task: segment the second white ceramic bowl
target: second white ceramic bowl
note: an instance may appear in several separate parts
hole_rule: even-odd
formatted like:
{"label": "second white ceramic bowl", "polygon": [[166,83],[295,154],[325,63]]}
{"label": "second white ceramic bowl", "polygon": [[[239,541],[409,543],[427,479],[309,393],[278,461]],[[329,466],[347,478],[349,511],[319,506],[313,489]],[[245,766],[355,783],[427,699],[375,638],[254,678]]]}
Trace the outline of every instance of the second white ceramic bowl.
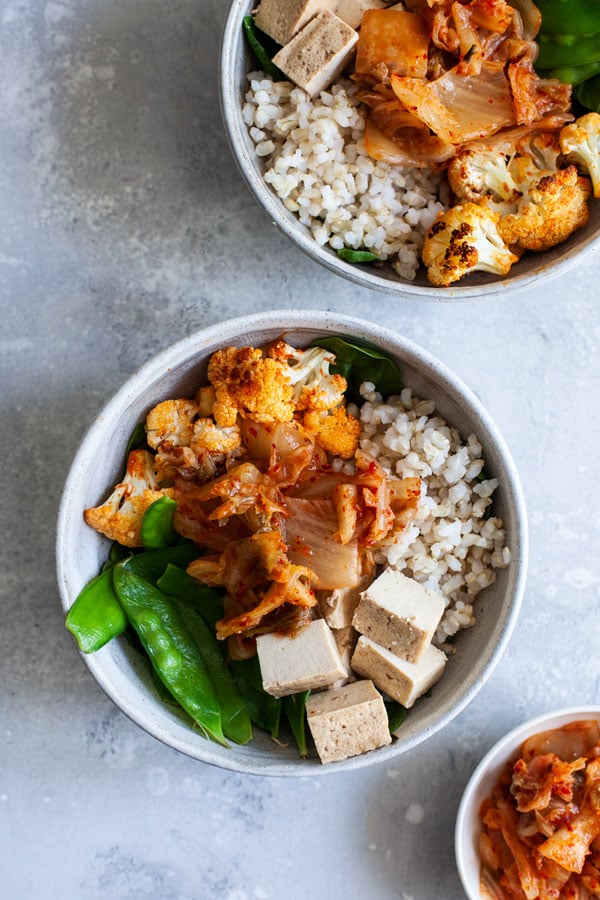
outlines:
{"label": "second white ceramic bowl", "polygon": [[589,223],[570,237],[566,242],[545,252],[526,254],[506,277],[477,273],[448,288],[435,287],[428,282],[424,270],[420,270],[415,280],[410,282],[401,280],[390,267],[377,268],[367,265],[357,265],[342,261],[330,247],[318,245],[307,228],[290,212],[263,179],[264,163],[257,155],[242,116],[244,97],[248,89],[247,72],[257,70],[258,65],[251,56],[242,32],[242,21],[257,5],[255,0],[232,0],[223,33],[220,62],[220,94],[223,117],[233,155],[249,188],[272,221],[291,241],[313,260],[354,283],[401,297],[408,296],[437,301],[466,300],[544,284],[550,278],[565,272],[600,244],[600,200],[592,200],[590,206],[591,213]]}

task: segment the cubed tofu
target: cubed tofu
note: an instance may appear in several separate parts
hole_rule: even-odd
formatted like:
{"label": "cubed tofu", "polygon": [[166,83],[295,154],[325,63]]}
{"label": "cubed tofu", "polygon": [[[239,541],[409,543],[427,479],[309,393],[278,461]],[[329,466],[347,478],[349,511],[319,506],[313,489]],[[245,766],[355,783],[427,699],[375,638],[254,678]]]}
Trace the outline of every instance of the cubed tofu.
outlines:
{"label": "cubed tofu", "polygon": [[327,10],[318,14],[273,57],[274,64],[293,82],[304,89],[311,96],[315,96],[328,87],[341,73],[350,60],[359,35],[334,14]]}
{"label": "cubed tofu", "polygon": [[382,697],[370,680],[361,680],[342,687],[333,689],[310,696],[306,702],[307,722],[322,764],[337,761],[361,754],[387,745],[391,743],[387,714]]}
{"label": "cubed tofu", "polygon": [[381,691],[408,708],[437,681],[443,673],[446,663],[446,655],[430,643],[418,663],[414,664],[401,659],[365,636],[361,636],[358,641],[352,659],[352,667],[356,673],[372,681]]}
{"label": "cubed tofu", "polygon": [[359,29],[364,14],[366,10],[375,8],[380,9],[386,6],[385,0],[338,0],[336,7],[334,9],[335,14],[353,29]]}
{"label": "cubed tofu", "polygon": [[257,649],[264,690],[273,696],[280,697],[306,690],[314,690],[330,687],[340,679],[347,677],[348,673],[342,661],[332,631],[323,619],[318,619],[303,628],[294,636],[285,636],[274,634],[266,634],[257,636]]}
{"label": "cubed tofu", "polygon": [[285,46],[312,18],[325,9],[334,11],[337,5],[337,0],[261,0],[254,18],[255,24],[278,43]]}
{"label": "cubed tofu", "polygon": [[398,656],[412,663],[418,662],[429,644],[442,616],[445,606],[442,596],[425,588],[416,581],[388,567],[362,594],[353,618],[353,627],[360,632]]}
{"label": "cubed tofu", "polygon": [[360,599],[361,593],[366,590],[373,580],[373,576],[370,574],[362,577],[357,586],[349,588],[338,588],[327,594],[321,593],[318,599],[319,607],[321,614],[331,628],[336,629],[346,628],[352,624],[353,617]]}
{"label": "cubed tofu", "polygon": [[334,683],[335,688],[356,679],[351,667],[351,660],[359,635],[351,626],[338,629],[332,629],[332,633],[338,649],[342,663],[346,671],[345,677]]}

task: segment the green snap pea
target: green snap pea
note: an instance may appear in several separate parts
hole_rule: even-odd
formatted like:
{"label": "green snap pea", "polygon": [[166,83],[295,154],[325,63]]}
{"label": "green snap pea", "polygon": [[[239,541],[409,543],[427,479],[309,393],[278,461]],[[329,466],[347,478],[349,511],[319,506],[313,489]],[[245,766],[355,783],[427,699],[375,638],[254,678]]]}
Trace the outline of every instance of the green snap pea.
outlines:
{"label": "green snap pea", "polygon": [[173,526],[173,516],[177,506],[177,501],[167,496],[162,496],[149,506],[143,515],[141,527],[141,537],[144,548],[148,551],[163,549],[172,546],[180,539]]}
{"label": "green snap pea", "polygon": [[600,5],[597,0],[536,0],[536,4],[542,16],[542,29],[547,32],[560,33],[588,34],[600,31]]}
{"label": "green snap pea", "polygon": [[191,717],[204,735],[223,745],[227,745],[223,732],[219,704],[207,666],[174,601],[154,586],[128,569],[126,563],[118,563],[114,570],[114,582],[115,590],[128,619],[138,635],[158,675],[172,696]]}
{"label": "green snap pea", "polygon": [[285,697],[283,701],[283,709],[287,720],[298,747],[299,753],[301,758],[308,758],[308,749],[306,737],[306,702],[310,694],[309,690],[306,691]]}
{"label": "green snap pea", "polygon": [[156,584],[164,593],[185,601],[198,611],[205,621],[214,629],[215,623],[224,617],[224,612],[222,598],[218,591],[197,582],[181,568],[173,563],[169,563]]}
{"label": "green snap pea", "polygon": [[597,62],[600,58],[600,22],[598,33],[588,34],[578,34],[568,33],[554,34],[541,31],[537,37],[539,52],[536,62],[536,69],[543,70],[576,66]]}
{"label": "green snap pea", "polygon": [[548,71],[539,70],[539,75],[544,78],[555,78],[564,83],[576,86],[591,78],[598,73],[600,73],[600,59],[594,62],[577,66],[569,66],[547,70]]}
{"label": "green snap pea", "polygon": [[226,737],[239,744],[247,743],[252,737],[251,721],[245,703],[230,671],[226,665],[222,650],[211,627],[206,622],[200,612],[200,608],[202,601],[198,602],[198,593],[203,594],[202,587],[182,570],[178,570],[173,566],[169,566],[156,584],[159,589],[177,601],[177,609],[201,653],[211,678],[220,707],[223,733]]}
{"label": "green snap pea", "polygon": [[273,739],[277,738],[279,733],[282,705],[282,700],[266,693],[262,686],[262,678],[258,658],[256,656],[246,660],[234,660],[229,664],[234,676],[236,683],[245,702],[252,722],[269,733]]}
{"label": "green snap pea", "polygon": [[125,631],[127,624],[126,616],[115,592],[113,584],[113,564],[90,582],[81,591],[67,614],[65,621],[66,628],[73,634],[81,651],[90,653],[98,650],[114,637]]}
{"label": "green snap pea", "polygon": [[198,557],[199,553],[198,549],[192,542],[179,544],[159,550],[143,552],[131,556],[123,563],[129,571],[154,585],[170,563],[184,567]]}

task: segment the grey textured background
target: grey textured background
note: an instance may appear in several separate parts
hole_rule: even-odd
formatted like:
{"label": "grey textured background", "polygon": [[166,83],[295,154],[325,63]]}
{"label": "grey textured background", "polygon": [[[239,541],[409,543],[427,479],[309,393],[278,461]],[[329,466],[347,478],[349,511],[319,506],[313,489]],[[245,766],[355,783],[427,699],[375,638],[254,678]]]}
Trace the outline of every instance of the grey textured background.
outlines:
{"label": "grey textured background", "polygon": [[[453,863],[453,823],[460,794],[476,762],[501,734],[524,718],[563,705],[600,702],[597,484],[600,394],[598,256],[542,289],[457,305],[404,301],[351,286],[311,263],[278,234],[247,192],[226,145],[216,93],[219,40],[226,0],[119,0],[4,0],[0,4],[0,235],[2,502],[0,668],[0,895],[11,900],[169,900],[307,898],[458,900],[463,896]],[[92,681],[63,625],[54,572],[54,530],[61,489],[77,444],[100,407],[135,368],[169,343],[225,316],[280,306],[346,310],[400,331],[438,356],[476,390],[506,436],[522,475],[531,524],[531,571],[522,614],[508,652],[481,693],[450,727],[393,764],[348,774],[289,781],[235,776],[180,756],[140,731],[116,709]]]}

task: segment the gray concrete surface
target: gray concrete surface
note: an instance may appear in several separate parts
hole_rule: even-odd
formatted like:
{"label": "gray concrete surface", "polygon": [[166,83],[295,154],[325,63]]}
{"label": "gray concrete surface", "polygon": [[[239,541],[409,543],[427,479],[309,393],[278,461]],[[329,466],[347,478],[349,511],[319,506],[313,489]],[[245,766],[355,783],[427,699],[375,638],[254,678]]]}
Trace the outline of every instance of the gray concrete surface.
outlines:
{"label": "gray concrete surface", "polygon": [[[0,896],[13,900],[118,900],[269,900],[278,899],[458,900],[463,897],[453,860],[453,822],[462,789],[477,761],[502,733],[528,716],[569,704],[600,703],[597,478],[600,394],[598,256],[541,289],[457,306],[398,300],[354,287],[312,264],[274,230],[248,193],[226,148],[216,93],[218,43],[226,2],[134,0],[5,0],[0,6],[0,304],[0,432],[3,441],[0,660]],[[225,316],[286,306],[344,310],[399,330],[438,356],[475,389],[505,434],[521,472],[531,523],[531,566],[523,612],[506,655],[481,693],[451,726],[396,762],[347,775],[287,781],[237,776],[184,758],[146,735],[119,712],[90,678],[64,625],[54,574],[54,528],[62,486],[78,442],[102,405],[136,367],[172,341]]]}

